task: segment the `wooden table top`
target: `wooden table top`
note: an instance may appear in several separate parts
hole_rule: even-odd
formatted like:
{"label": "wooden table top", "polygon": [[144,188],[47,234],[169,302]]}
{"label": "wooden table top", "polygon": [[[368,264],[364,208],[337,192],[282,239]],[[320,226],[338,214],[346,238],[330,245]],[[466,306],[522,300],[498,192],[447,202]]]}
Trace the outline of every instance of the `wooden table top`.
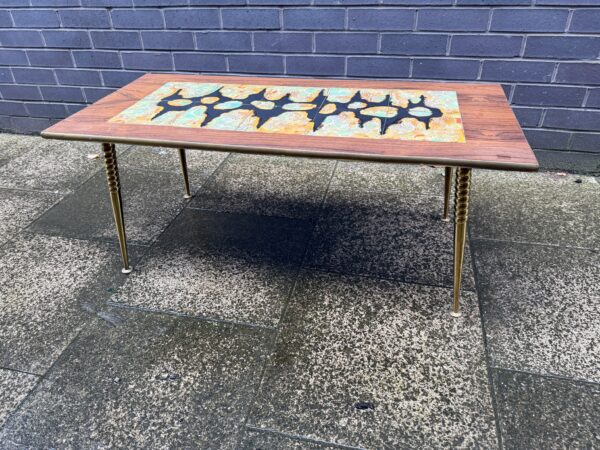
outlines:
{"label": "wooden table top", "polygon": [[507,101],[500,85],[430,82],[243,77],[166,74],[148,74],[42,132],[42,136],[48,138],[232,151],[431,164],[513,170],[537,170],[538,164]]}

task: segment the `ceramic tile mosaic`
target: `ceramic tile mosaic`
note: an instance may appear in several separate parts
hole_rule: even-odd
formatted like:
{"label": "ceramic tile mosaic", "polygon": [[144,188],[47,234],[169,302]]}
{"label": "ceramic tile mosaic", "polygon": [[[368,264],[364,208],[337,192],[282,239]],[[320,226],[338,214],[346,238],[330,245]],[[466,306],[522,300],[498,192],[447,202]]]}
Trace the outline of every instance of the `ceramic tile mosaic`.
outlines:
{"label": "ceramic tile mosaic", "polygon": [[456,92],[450,91],[300,87],[182,82],[168,82],[135,104],[110,119],[112,123],[171,126],[231,131],[241,131],[320,136],[432,141],[437,142],[466,142]]}

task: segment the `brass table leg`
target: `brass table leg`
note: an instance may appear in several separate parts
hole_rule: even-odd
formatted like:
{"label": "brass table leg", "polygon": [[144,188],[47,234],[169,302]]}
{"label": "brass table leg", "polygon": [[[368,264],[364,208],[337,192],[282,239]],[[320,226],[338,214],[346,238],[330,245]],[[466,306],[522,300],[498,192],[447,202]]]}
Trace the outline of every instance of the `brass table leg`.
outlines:
{"label": "brass table leg", "polygon": [[454,263],[453,304],[451,316],[460,317],[460,295],[462,276],[462,272],[465,247],[468,216],[469,195],[471,179],[471,169],[465,168],[458,168],[456,173],[455,198],[455,221],[454,244]]}
{"label": "brass table leg", "polygon": [[115,145],[107,143],[102,144],[105,160],[108,186],[111,202],[121,253],[123,265],[122,272],[127,274],[133,271],[129,264],[123,215],[119,176],[116,156]]}
{"label": "brass table leg", "polygon": [[184,198],[188,199],[192,197],[190,191],[188,172],[187,165],[185,149],[178,149],[179,151],[180,162],[181,164],[181,168],[184,180],[185,192]]}
{"label": "brass table leg", "polygon": [[453,170],[451,167],[445,167],[445,181],[444,200],[444,204],[443,215],[442,220],[448,222],[449,220],[449,209],[451,189]]}

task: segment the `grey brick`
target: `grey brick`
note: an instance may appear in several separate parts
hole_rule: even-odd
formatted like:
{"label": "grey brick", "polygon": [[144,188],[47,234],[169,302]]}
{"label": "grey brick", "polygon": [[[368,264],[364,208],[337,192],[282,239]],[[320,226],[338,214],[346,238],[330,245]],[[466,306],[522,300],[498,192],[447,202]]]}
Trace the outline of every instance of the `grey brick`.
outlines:
{"label": "grey brick", "polygon": [[485,35],[455,35],[452,39],[450,54],[458,56],[474,56],[497,57],[504,57],[519,56],[523,38],[519,36]]}
{"label": "grey brick", "polygon": [[598,0],[536,0],[536,5],[569,6],[598,6]]}
{"label": "grey brick", "polygon": [[107,10],[103,9],[65,9],[59,11],[59,14],[63,27],[72,28],[90,28],[94,29],[101,28],[110,28],[110,22]]}
{"label": "grey brick", "polygon": [[454,80],[476,80],[479,69],[479,62],[472,60],[448,59],[414,59],[412,77],[417,78],[445,79]]}
{"label": "grey brick", "polygon": [[14,81],[11,70],[7,67],[0,67],[0,83],[13,83]]}
{"label": "grey brick", "polygon": [[0,46],[5,47],[20,47],[24,48],[31,47],[44,47],[44,45],[40,31],[30,30],[0,30]]}
{"label": "grey brick", "polygon": [[333,56],[329,57],[319,56],[288,56],[286,59],[287,74],[296,75],[334,76],[339,76],[344,75],[345,69],[344,57],[337,57]]}
{"label": "grey brick", "polygon": [[82,89],[77,87],[51,86],[41,86],[40,89],[42,96],[43,100],[47,101],[66,102],[81,102],[85,101],[83,94]]}
{"label": "grey brick", "polygon": [[20,10],[12,10],[11,12],[15,26],[15,27],[28,28],[56,28],[60,26],[59,18],[56,11],[48,9],[22,9]]}
{"label": "grey brick", "polygon": [[228,31],[224,32],[216,31],[212,31],[208,32],[199,32],[195,33],[196,37],[197,50],[214,51],[250,51],[252,48],[251,33],[247,32],[242,32]]}
{"label": "grey brick", "polygon": [[379,0],[314,0],[314,5],[336,5],[340,6],[357,5],[374,5],[379,4]]}
{"label": "grey brick", "polygon": [[139,32],[129,31],[92,31],[91,35],[95,48],[104,49],[142,49]]}
{"label": "grey brick", "polygon": [[219,72],[224,72],[227,70],[226,59],[224,55],[193,53],[174,53],[173,56],[176,70],[180,71]]}
{"label": "grey brick", "polygon": [[142,41],[145,50],[193,50],[195,46],[193,32],[171,31],[150,31],[141,33]]}
{"label": "grey brick", "polygon": [[193,6],[242,6],[246,5],[246,0],[190,0],[190,5]]}
{"label": "grey brick", "polygon": [[526,108],[512,107],[513,111],[519,123],[523,127],[536,127],[539,125],[543,110],[539,108]]}
{"label": "grey brick", "polygon": [[42,118],[20,117],[14,117],[11,122],[14,129],[20,133],[31,134],[36,134],[42,131],[47,128],[53,123],[50,119]]}
{"label": "grey brick", "polygon": [[51,69],[29,68],[13,68],[12,72],[16,83],[33,84],[40,84],[51,85],[56,84],[54,73]]}
{"label": "grey brick", "polygon": [[311,0],[250,0],[247,2],[251,5],[260,5],[281,6],[305,5],[310,5]]}
{"label": "grey brick", "polygon": [[319,33],[315,35],[316,48],[316,52],[321,53],[329,53],[366,54],[377,53],[378,37],[376,33],[346,33]]}
{"label": "grey brick", "polygon": [[581,106],[586,92],[586,88],[547,86],[538,86],[520,85],[516,87],[513,97],[513,103],[522,105],[545,106]]}
{"label": "grey brick", "polygon": [[25,103],[21,102],[9,101],[0,101],[0,115],[23,116],[28,116],[29,114],[25,107]]}
{"label": "grey brick", "polygon": [[157,6],[161,7],[172,6],[188,6],[188,0],[135,0],[136,7],[142,7]]}
{"label": "grey brick", "polygon": [[32,102],[25,104],[28,112],[30,116],[35,117],[53,118],[62,119],[67,116],[67,110],[65,105],[57,103],[42,103]]}
{"label": "grey brick", "polygon": [[457,0],[457,5],[460,6],[515,6],[519,5],[528,6],[532,4],[532,0]]}
{"label": "grey brick", "polygon": [[550,37],[530,36],[527,40],[524,57],[563,59],[596,59],[600,53],[600,38],[596,37]]}
{"label": "grey brick", "polygon": [[88,103],[93,103],[110,94],[116,91],[115,89],[103,88],[84,88],[84,92],[86,99]]}
{"label": "grey brick", "polygon": [[566,132],[561,132],[549,130],[524,130],[524,133],[531,147],[537,149],[552,149],[561,150],[567,148],[570,137],[570,133]]}
{"label": "grey brick", "polygon": [[228,57],[229,63],[229,69],[231,72],[265,74],[283,74],[283,58],[279,56],[255,55],[233,55]]}
{"label": "grey brick", "polygon": [[122,52],[123,66],[126,69],[149,70],[173,70],[172,57],[171,53],[154,52]]}
{"label": "grey brick", "polygon": [[28,50],[27,53],[29,60],[32,66],[49,67],[57,67],[61,68],[68,67],[73,67],[73,64],[70,52],[63,50]]}
{"label": "grey brick", "polygon": [[219,12],[217,8],[212,9],[204,8],[198,8],[194,9],[170,9],[164,10],[164,15],[167,28],[174,29],[211,29],[220,28]]}
{"label": "grey brick", "polygon": [[254,9],[250,8],[230,8],[222,10],[223,27],[227,29],[280,29],[279,11],[277,9],[267,8]]}
{"label": "grey brick", "polygon": [[72,7],[81,5],[79,0],[30,0],[32,6],[43,7]]}
{"label": "grey brick", "polygon": [[82,6],[87,7],[120,7],[133,6],[133,0],[81,0]]}
{"label": "grey brick", "polygon": [[450,6],[453,4],[453,0],[384,0],[381,2],[385,5],[395,5],[416,6]]}
{"label": "grey brick", "polygon": [[548,109],[545,116],[543,124],[544,127],[589,131],[600,131],[600,111],[586,110]]}
{"label": "grey brick", "polygon": [[600,32],[600,9],[578,9],[573,12],[573,14],[569,29],[570,32],[581,33],[596,33]]}
{"label": "grey brick", "polygon": [[64,48],[91,48],[91,40],[87,31],[63,30],[44,30],[42,33],[47,47]]}
{"label": "grey brick", "polygon": [[14,66],[29,65],[28,59],[24,50],[2,49],[0,47],[0,65]]}
{"label": "grey brick", "polygon": [[408,33],[404,34],[384,34],[381,38],[381,49],[382,53],[387,54],[418,56],[442,56],[446,54],[448,36],[441,34],[423,34]]}
{"label": "grey brick", "polygon": [[141,76],[145,74],[145,72],[125,71],[102,71],[101,73],[103,81],[105,86],[110,87],[116,87],[118,88],[130,83]]}
{"label": "grey brick", "polygon": [[94,70],[66,69],[56,69],[55,71],[60,84],[78,86],[101,86],[101,82],[99,72]]}
{"label": "grey brick", "polygon": [[69,104],[65,105],[67,109],[68,115],[71,115],[85,108],[88,105],[82,104]]}
{"label": "grey brick", "polygon": [[298,53],[310,53],[312,50],[312,34],[310,33],[297,32],[293,33],[285,32],[258,32],[254,34],[254,45],[256,51],[265,52],[272,52],[277,53],[281,52]]}
{"label": "grey brick", "polygon": [[556,82],[560,83],[583,84],[600,85],[600,64],[594,63],[560,63],[558,69],[556,78]]}
{"label": "grey brick", "polygon": [[573,133],[573,137],[571,143],[571,150],[579,151],[594,152],[600,152],[600,134],[584,133]]}
{"label": "grey brick", "polygon": [[533,32],[560,32],[565,30],[568,16],[568,10],[556,9],[497,9],[493,11],[491,26],[491,31]]}
{"label": "grey brick", "polygon": [[409,76],[410,70],[410,60],[402,58],[361,57],[349,57],[347,63],[347,76],[371,77],[394,78],[405,78]]}
{"label": "grey brick", "polygon": [[117,52],[105,51],[73,51],[73,56],[75,60],[75,64],[77,67],[88,68],[121,68],[121,62]]}
{"label": "grey brick", "polygon": [[350,9],[348,12],[348,28],[352,30],[373,30],[377,31],[390,30],[412,30],[416,12],[415,10],[390,8],[383,9],[367,8],[362,8],[358,9]]}
{"label": "grey brick", "polygon": [[15,118],[8,116],[0,116],[0,130],[4,131],[8,131],[10,132],[14,131],[13,119]]}
{"label": "grey brick", "polygon": [[345,11],[342,9],[332,9],[326,8],[310,9],[299,8],[295,9],[284,9],[283,14],[283,28],[293,30],[341,30],[345,28]]}
{"label": "grey brick", "polygon": [[586,102],[586,107],[599,108],[600,108],[600,89],[596,88],[598,89],[591,89],[588,98]]}
{"label": "grey brick", "polygon": [[486,31],[489,17],[489,9],[420,9],[418,13],[417,26],[417,30],[430,31]]}
{"label": "grey brick", "polygon": [[12,21],[11,16],[8,10],[0,10],[0,27],[5,28],[9,28],[13,26],[13,22]]}
{"label": "grey brick", "polygon": [[8,100],[42,100],[41,95],[37,86],[19,85],[0,85],[0,93],[3,99]]}
{"label": "grey brick", "polygon": [[161,11],[157,9],[116,9],[111,11],[111,17],[114,28],[119,29],[160,29],[164,27],[163,17]]}
{"label": "grey brick", "polygon": [[554,63],[549,62],[517,61],[485,61],[483,67],[481,78],[482,80],[495,81],[547,82],[551,80],[554,67]]}

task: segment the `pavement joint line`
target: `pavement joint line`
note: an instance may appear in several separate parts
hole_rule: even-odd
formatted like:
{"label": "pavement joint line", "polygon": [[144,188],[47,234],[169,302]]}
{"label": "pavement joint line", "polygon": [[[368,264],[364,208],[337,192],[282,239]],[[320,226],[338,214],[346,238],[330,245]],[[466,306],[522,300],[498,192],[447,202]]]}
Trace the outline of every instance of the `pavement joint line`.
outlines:
{"label": "pavement joint line", "polygon": [[494,366],[492,364],[491,369],[495,371],[511,372],[514,373],[528,375],[534,377],[547,379],[556,381],[560,381],[573,383],[586,385],[596,387],[600,387],[600,381],[592,381],[584,379],[577,378],[564,375],[552,374],[546,374],[538,373],[526,370]]}
{"label": "pavement joint line", "polygon": [[600,252],[600,248],[589,247],[585,247],[570,245],[550,243],[546,243],[526,241],[521,241],[501,239],[494,238],[476,237],[472,236],[469,240],[473,242],[482,241],[497,242],[515,244],[536,246],[541,247],[562,248],[566,249],[585,250],[595,252]]}
{"label": "pavement joint line", "polygon": [[2,370],[20,373],[26,374],[38,377],[41,377],[43,374],[31,372],[19,369],[9,367],[1,366],[0,365],[0,370]]}
{"label": "pavement joint line", "polygon": [[365,450],[361,447],[358,447],[341,444],[336,443],[319,439],[312,438],[300,435],[297,435],[284,432],[269,428],[263,428],[247,425],[246,428],[251,431],[267,434],[273,434],[288,438],[296,441],[326,445],[342,449],[351,450]]}
{"label": "pavement joint line", "polygon": [[[276,349],[281,335],[281,331],[282,323],[289,305],[293,298],[296,288],[301,277],[303,264],[310,247],[316,227],[319,213],[323,207],[327,196],[328,191],[338,166],[338,161],[334,161],[329,180],[323,192],[321,202],[317,210],[311,232],[304,247],[304,250],[296,268],[293,282],[285,298],[283,307],[278,319],[274,334],[268,346],[269,352],[272,355]],[[238,434],[237,447],[241,444],[243,437],[243,431],[248,425],[252,411],[254,410],[255,403],[263,383],[265,374],[271,358],[266,358],[261,369],[256,388],[248,405],[243,424]]]}
{"label": "pavement joint line", "polygon": [[485,325],[482,297],[479,285],[479,275],[475,256],[476,252],[474,249],[477,244],[473,245],[472,231],[470,227],[468,229],[468,236],[471,254],[471,261],[478,308],[483,345],[490,397],[494,418],[494,423],[496,428],[497,440],[499,449],[503,448],[502,430],[500,424],[500,417],[493,380],[491,357],[488,346],[487,333]]}
{"label": "pavement joint line", "polygon": [[42,193],[58,195],[62,195],[63,197],[68,195],[71,194],[71,191],[56,191],[37,189],[30,189],[15,187],[0,186],[0,190],[5,191],[14,191],[34,193]]}
{"label": "pavement joint line", "polygon": [[163,310],[137,306],[132,306],[127,304],[115,302],[108,300],[106,300],[105,305],[126,310],[130,310],[135,311],[157,315],[161,315],[175,317],[197,321],[204,322],[208,322],[226,325],[240,326],[272,332],[276,330],[276,327],[272,326],[256,324],[255,323],[239,321],[227,319],[222,319],[213,317],[192,315],[181,313],[175,311]]}

